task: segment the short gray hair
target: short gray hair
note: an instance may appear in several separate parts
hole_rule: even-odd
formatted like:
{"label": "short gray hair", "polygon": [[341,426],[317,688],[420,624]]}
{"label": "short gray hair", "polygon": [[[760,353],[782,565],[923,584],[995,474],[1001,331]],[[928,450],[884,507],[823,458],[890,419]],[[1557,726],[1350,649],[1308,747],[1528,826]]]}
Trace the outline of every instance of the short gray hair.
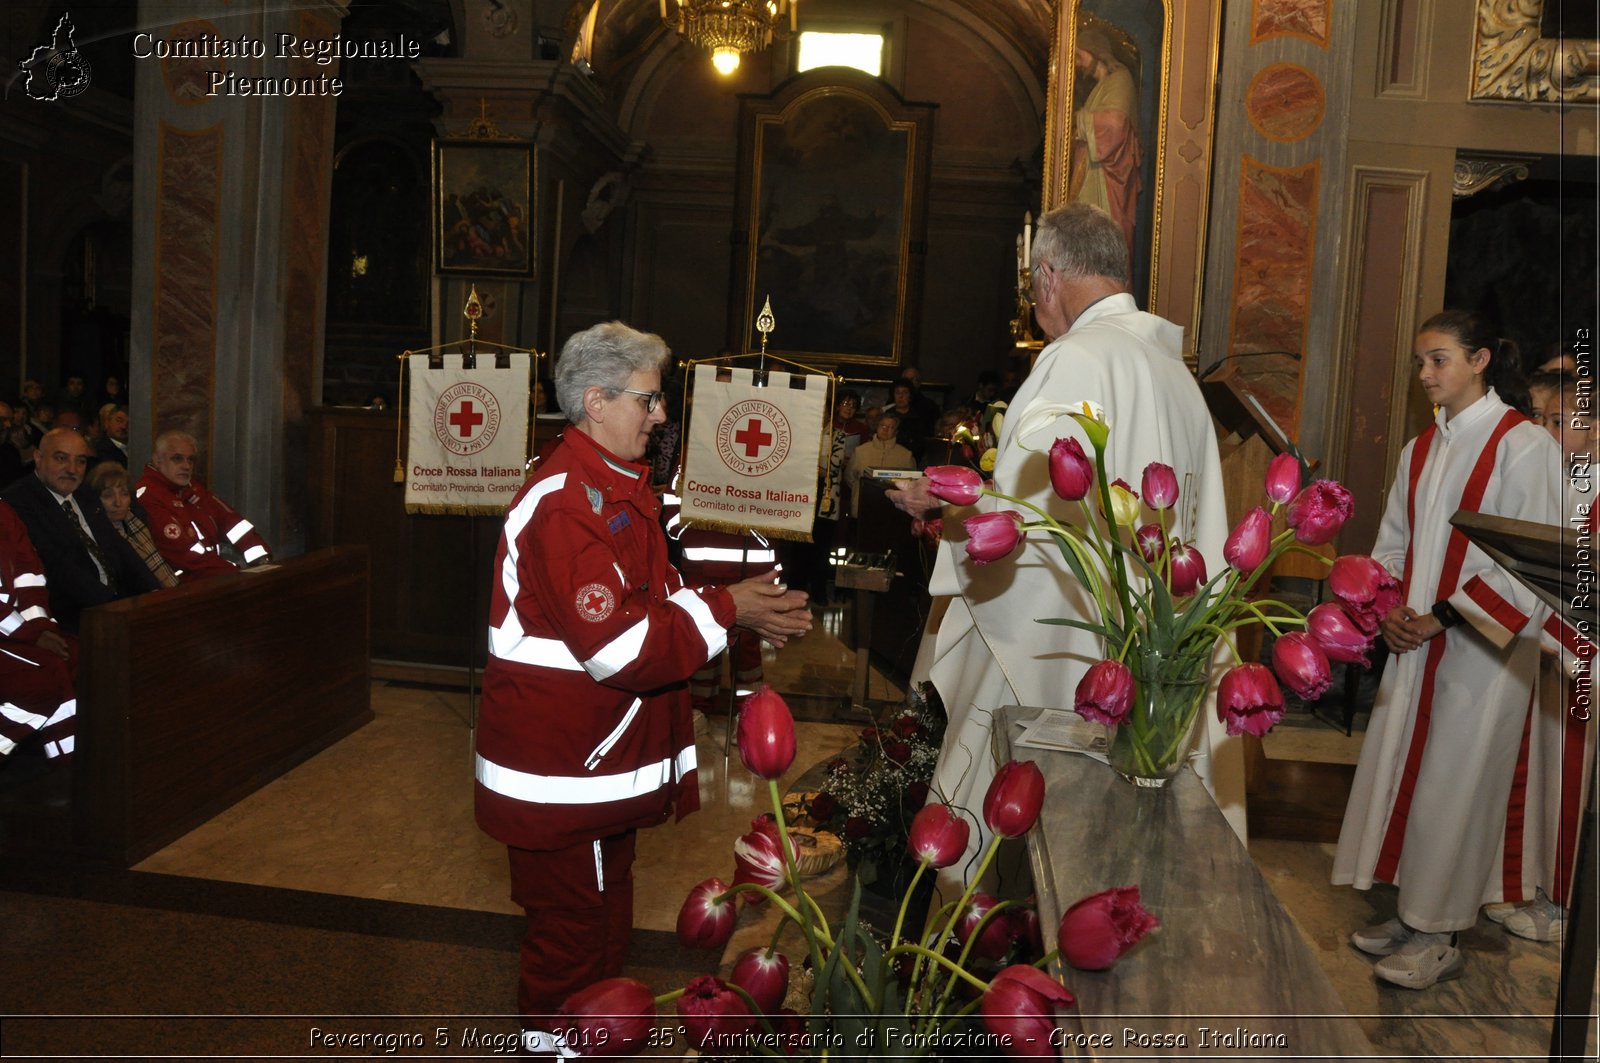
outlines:
{"label": "short gray hair", "polygon": [[1044,262],[1068,279],[1098,277],[1111,280],[1125,287],[1129,280],[1129,254],[1121,225],[1101,208],[1076,201],[1041,216],[1032,244],[1033,266]]}
{"label": "short gray hair", "polygon": [[165,453],[174,442],[186,441],[198,451],[198,442],[192,434],[179,430],[168,430],[157,436],[153,445],[153,454],[158,457]]}
{"label": "short gray hair", "polygon": [[598,387],[613,395],[620,392],[635,372],[664,369],[671,352],[660,336],[636,330],[619,321],[611,321],[576,333],[567,340],[558,356],[554,373],[554,381],[557,399],[569,422],[576,424],[584,418],[583,395],[589,387]]}

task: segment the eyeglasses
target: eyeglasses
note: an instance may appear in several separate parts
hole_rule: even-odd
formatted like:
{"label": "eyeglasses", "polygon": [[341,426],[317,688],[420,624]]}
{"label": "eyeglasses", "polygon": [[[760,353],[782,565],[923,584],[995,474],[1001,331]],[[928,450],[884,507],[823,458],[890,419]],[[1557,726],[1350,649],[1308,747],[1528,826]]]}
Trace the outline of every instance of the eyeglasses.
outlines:
{"label": "eyeglasses", "polygon": [[653,414],[664,398],[664,393],[658,390],[649,392],[626,388],[618,388],[618,392],[636,395],[645,398],[646,414]]}

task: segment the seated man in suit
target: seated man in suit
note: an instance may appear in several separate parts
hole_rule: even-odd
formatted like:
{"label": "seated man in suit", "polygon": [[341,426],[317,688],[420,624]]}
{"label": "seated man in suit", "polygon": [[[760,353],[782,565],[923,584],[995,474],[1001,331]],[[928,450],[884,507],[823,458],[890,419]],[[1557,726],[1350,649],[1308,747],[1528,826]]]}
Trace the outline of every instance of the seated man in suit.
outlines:
{"label": "seated man in suit", "polygon": [[236,552],[246,567],[268,558],[270,549],[251,524],[194,478],[198,450],[194,438],[185,432],[169,431],[157,437],[153,455],[137,484],[135,495],[148,514],[148,522],[158,549],[183,583],[234,571],[238,566],[223,554]]}
{"label": "seated man in suit", "polygon": [[126,469],[129,465],[127,453],[129,426],[129,417],[125,407],[114,404],[106,404],[101,408],[98,417],[101,432],[94,442],[96,465],[106,462],[114,462]]}
{"label": "seated man in suit", "polygon": [[64,764],[72,754],[76,704],[73,687],[76,641],[62,634],[47,608],[47,580],[23,522],[10,506],[0,501],[0,766],[19,748],[32,748],[36,742],[46,758]]}
{"label": "seated man in suit", "polygon": [[72,429],[54,429],[43,436],[36,451],[34,475],[22,477],[0,494],[20,516],[43,563],[49,586],[50,611],[65,630],[76,632],[83,609],[158,588],[158,584],[137,554],[112,528],[101,511],[97,497],[85,484],[87,467],[93,455],[89,442]]}

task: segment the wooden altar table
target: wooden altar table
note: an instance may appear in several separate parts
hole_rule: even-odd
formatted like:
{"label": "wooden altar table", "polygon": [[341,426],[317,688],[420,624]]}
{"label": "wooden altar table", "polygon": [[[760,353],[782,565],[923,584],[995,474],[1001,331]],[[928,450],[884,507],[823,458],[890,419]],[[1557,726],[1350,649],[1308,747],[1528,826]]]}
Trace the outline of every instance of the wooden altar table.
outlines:
{"label": "wooden altar table", "polygon": [[1162,921],[1160,926],[1104,973],[1064,969],[1064,982],[1077,997],[1078,1009],[1062,1014],[1063,1033],[1080,1056],[1334,1057],[1372,1055],[1372,1046],[1335,991],[1316,958],[1193,771],[1186,766],[1162,791],[1136,789],[1103,764],[1078,754],[1011,746],[1037,709],[1008,707],[998,710],[994,742],[1000,760],[1033,760],[1046,779],[1045,808],[1027,843],[1048,946],[1064,907],[1087,895],[1115,886],[1139,885],[1144,906]]}

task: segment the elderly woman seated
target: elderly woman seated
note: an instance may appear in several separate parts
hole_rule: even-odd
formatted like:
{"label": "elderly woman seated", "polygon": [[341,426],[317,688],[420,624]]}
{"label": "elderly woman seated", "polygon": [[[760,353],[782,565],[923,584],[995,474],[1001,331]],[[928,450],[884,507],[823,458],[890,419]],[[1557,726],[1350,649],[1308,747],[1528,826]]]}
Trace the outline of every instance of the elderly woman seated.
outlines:
{"label": "elderly woman seated", "polygon": [[148,526],[140,513],[135,511],[127,468],[112,461],[107,461],[96,466],[90,473],[89,484],[99,497],[103,511],[112,525],[141,558],[163,588],[177,586],[180,580],[156,548]]}

